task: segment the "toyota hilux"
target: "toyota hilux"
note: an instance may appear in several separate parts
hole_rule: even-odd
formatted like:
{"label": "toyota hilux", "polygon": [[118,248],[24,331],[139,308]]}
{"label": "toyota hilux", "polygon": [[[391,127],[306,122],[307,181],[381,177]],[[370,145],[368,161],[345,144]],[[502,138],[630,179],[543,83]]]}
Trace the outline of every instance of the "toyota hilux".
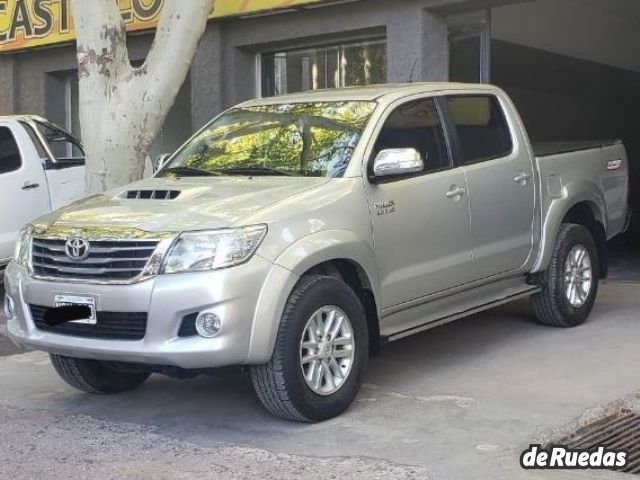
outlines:
{"label": "toyota hilux", "polygon": [[98,395],[135,389],[154,372],[180,377],[206,373],[223,366],[246,365],[260,401],[273,415],[300,421],[320,421],[340,414],[352,403],[363,381],[369,355],[384,344],[517,299],[530,296],[537,322],[554,327],[575,327],[585,322],[595,302],[599,279],[607,276],[607,241],[625,230],[628,222],[628,165],[624,146],[618,141],[569,142],[532,145],[511,99],[494,86],[445,83],[417,83],[309,92],[246,102],[221,114],[193,136],[161,166],[153,178],[86,198],[32,222],[21,232],[14,259],[7,268],[5,308],[9,334],[17,343],[48,352],[56,371],[70,386]]}

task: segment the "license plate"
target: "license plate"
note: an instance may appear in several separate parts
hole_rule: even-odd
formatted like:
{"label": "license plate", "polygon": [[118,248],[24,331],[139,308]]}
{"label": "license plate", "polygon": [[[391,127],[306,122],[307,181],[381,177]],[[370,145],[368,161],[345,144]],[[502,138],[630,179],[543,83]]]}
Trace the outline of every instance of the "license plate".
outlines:
{"label": "license plate", "polygon": [[76,306],[85,306],[89,308],[91,313],[89,318],[71,321],[70,323],[96,325],[97,323],[95,298],[82,296],[60,295],[56,295],[54,300],[55,302],[55,307]]}

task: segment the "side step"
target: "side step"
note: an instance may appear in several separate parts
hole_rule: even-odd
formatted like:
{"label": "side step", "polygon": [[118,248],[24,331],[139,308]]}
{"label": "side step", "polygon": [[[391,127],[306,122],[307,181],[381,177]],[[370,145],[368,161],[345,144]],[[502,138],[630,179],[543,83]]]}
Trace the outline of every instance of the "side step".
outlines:
{"label": "side step", "polygon": [[382,336],[381,340],[383,344],[398,340],[454,321],[496,307],[509,303],[519,299],[528,297],[540,291],[539,287],[528,286],[527,288],[516,293],[511,293],[505,296],[502,296],[496,299],[437,319],[428,321],[423,324],[404,330],[398,331],[386,336]]}

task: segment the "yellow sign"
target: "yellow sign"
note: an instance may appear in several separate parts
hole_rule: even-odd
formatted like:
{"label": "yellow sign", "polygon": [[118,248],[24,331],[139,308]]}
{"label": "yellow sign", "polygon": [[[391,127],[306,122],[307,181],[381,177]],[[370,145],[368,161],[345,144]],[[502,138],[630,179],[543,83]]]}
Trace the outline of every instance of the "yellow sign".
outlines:
{"label": "yellow sign", "polygon": [[[0,53],[73,41],[75,37],[73,19],[71,9],[71,0],[0,0]],[[317,3],[327,0],[216,0],[215,9],[209,18],[213,19],[232,16],[245,15],[272,10],[291,8],[306,4]],[[128,32],[156,28],[164,0],[117,0]]]}

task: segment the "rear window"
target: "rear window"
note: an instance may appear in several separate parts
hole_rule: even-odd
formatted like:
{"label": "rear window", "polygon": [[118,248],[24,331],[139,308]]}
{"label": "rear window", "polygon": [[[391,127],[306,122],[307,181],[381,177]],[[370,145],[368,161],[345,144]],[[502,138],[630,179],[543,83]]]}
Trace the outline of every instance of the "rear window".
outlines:
{"label": "rear window", "polygon": [[513,144],[509,127],[503,110],[497,98],[493,96],[454,96],[447,98],[453,124],[456,128],[463,162],[467,164],[480,162],[508,156],[513,151]]}
{"label": "rear window", "polygon": [[6,127],[0,127],[0,174],[4,174],[10,172],[18,170],[22,164],[21,158],[18,146],[10,129]]}

